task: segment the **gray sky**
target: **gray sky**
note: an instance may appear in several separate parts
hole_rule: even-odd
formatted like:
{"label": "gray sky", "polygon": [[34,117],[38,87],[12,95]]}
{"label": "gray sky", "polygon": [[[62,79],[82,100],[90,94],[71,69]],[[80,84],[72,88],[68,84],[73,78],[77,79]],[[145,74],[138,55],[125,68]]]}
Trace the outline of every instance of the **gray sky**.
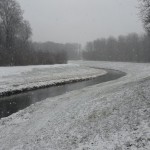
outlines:
{"label": "gray sky", "polygon": [[23,10],[25,11],[24,14],[25,19],[29,20],[33,31],[33,41],[51,41],[63,43],[70,42],[78,42],[83,44],[88,41],[91,41],[98,38],[107,37],[111,35],[116,37],[121,34],[125,35],[131,32],[142,33],[144,32],[142,24],[138,16],[138,0],[18,0],[20,3]]}

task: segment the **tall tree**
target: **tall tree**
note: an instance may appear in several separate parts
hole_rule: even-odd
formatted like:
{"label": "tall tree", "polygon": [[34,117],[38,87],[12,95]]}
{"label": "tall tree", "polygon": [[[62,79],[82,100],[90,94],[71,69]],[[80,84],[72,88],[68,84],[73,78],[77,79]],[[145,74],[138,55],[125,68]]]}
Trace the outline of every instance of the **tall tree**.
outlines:
{"label": "tall tree", "polygon": [[141,16],[142,20],[144,24],[145,29],[147,30],[148,34],[150,34],[150,0],[140,0],[141,4],[140,2]]}
{"label": "tall tree", "polygon": [[12,47],[14,43],[15,37],[17,30],[21,23],[23,19],[22,13],[23,14],[19,4],[14,0],[0,0],[0,14],[1,26],[2,26],[5,37],[5,45],[7,49]]}
{"label": "tall tree", "polygon": [[[23,12],[19,4],[16,0],[0,0],[0,32],[3,36],[2,37],[1,42],[3,42],[3,47],[7,56],[7,58],[10,62],[8,63],[11,65],[15,65],[16,60],[16,54],[18,50],[16,47],[16,45],[20,45],[21,44],[23,48],[24,47],[22,44],[24,41],[24,45],[29,38],[31,34],[31,30],[30,26],[28,22],[23,20]],[[24,49],[20,49],[20,51],[22,50]]]}

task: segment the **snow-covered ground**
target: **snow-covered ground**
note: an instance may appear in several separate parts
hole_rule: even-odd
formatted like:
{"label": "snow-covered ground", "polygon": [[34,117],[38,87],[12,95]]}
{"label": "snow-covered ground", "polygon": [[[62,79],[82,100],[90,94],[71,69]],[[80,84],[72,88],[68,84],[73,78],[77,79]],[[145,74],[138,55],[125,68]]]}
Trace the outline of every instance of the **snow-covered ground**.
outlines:
{"label": "snow-covered ground", "polygon": [[55,85],[59,83],[71,82],[81,80],[92,78],[96,77],[100,75],[104,75],[106,72],[103,70],[89,68],[74,64],[68,64],[64,65],[52,65],[38,66],[10,67],[0,67],[0,95],[9,94],[21,91],[33,89],[45,86]]}
{"label": "snow-covered ground", "polygon": [[69,150],[73,149],[80,150],[150,150],[150,76],[150,64],[146,64],[111,62],[90,62],[78,61],[70,63],[77,65],[76,64],[82,65],[83,67],[87,66],[105,68],[120,70],[126,72],[127,75],[119,79],[84,88],[79,90],[73,91],[57,97],[46,99],[45,101],[39,102],[7,118],[0,120],[0,149],[5,150],[11,149],[16,150],[24,149],[25,150],[33,149],[38,150]]}

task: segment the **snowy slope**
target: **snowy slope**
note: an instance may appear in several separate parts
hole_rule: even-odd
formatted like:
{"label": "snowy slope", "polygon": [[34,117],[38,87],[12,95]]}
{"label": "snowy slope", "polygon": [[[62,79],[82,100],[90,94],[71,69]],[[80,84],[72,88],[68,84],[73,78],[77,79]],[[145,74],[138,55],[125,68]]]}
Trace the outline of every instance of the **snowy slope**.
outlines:
{"label": "snowy slope", "polygon": [[84,62],[72,62],[71,63],[83,65],[83,67],[88,66],[104,68],[109,68],[123,71],[127,73],[127,76],[121,78],[116,80],[96,85],[79,90],[73,91],[57,97],[48,99],[42,102],[37,103],[7,118],[0,120],[0,149],[5,150],[9,149],[18,150],[22,149],[25,150],[33,149],[38,150],[69,150],[73,149],[80,150],[150,150],[150,75],[150,64],[146,64],[105,62]]}
{"label": "snowy slope", "polygon": [[89,68],[73,64],[67,64],[65,65],[59,65],[31,66],[11,67],[0,67],[0,95],[7,94],[5,93],[10,93],[10,94],[17,91],[17,92],[27,90],[53,85],[60,83],[70,82],[80,80],[86,79],[93,78],[100,75],[104,75],[106,72],[103,70]]}

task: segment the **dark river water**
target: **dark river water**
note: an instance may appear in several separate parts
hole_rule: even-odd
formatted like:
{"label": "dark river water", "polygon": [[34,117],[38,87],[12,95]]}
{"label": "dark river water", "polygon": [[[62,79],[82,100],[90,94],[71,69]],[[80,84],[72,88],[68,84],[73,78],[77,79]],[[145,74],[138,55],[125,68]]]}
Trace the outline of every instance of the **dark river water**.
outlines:
{"label": "dark river water", "polygon": [[50,97],[54,97],[65,93],[71,91],[84,88],[85,87],[97,84],[104,82],[111,81],[109,80],[114,80],[126,75],[126,74],[120,71],[113,70],[109,70],[105,69],[107,72],[107,74],[90,80],[73,83],[63,85],[59,86],[55,86],[47,88],[30,91],[23,93],[18,94],[6,97],[4,97],[0,98],[0,118],[6,117],[12,114],[29,106],[39,101],[41,101],[45,99]]}

